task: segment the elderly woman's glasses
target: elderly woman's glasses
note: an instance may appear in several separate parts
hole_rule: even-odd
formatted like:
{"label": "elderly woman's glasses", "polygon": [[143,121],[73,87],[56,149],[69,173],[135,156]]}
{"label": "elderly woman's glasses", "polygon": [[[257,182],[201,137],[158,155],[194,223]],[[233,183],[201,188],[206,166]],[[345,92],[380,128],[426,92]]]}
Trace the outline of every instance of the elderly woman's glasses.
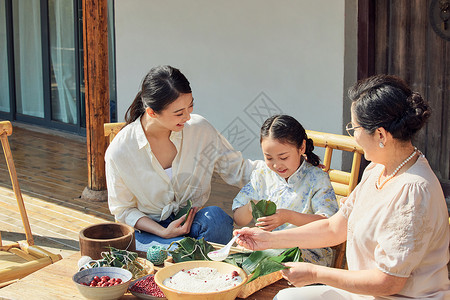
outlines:
{"label": "elderly woman's glasses", "polygon": [[361,127],[363,126],[355,126],[355,128],[351,122],[349,122],[346,126],[346,130],[349,135],[353,137],[354,135],[354,130]]}

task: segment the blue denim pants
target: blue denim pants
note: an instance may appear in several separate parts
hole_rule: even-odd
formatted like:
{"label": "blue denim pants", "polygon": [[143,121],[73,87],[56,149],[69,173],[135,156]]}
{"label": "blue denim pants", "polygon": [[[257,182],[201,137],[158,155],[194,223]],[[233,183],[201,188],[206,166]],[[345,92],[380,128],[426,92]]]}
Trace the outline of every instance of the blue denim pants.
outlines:
{"label": "blue denim pants", "polygon": [[[203,208],[197,212],[192,223],[190,232],[187,236],[197,239],[203,238],[207,241],[223,244],[227,244],[232,237],[233,227],[233,219],[219,207],[215,206],[209,206]],[[150,246],[157,245],[169,246],[171,242],[183,239],[186,236],[182,236],[166,239],[156,235],[143,231],[135,230],[136,250],[146,252]],[[174,213],[165,220],[158,222],[162,226],[166,228],[174,219]]]}

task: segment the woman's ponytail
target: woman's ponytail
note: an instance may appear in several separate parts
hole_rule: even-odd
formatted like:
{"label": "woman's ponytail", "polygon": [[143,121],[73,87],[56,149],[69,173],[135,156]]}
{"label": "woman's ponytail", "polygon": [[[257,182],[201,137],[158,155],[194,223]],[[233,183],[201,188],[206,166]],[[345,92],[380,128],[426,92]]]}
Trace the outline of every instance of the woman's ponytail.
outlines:
{"label": "woman's ponytail", "polygon": [[130,106],[127,110],[125,116],[125,120],[127,125],[133,122],[142,116],[145,111],[145,109],[143,105],[142,96],[142,91],[139,91],[134,100]]}

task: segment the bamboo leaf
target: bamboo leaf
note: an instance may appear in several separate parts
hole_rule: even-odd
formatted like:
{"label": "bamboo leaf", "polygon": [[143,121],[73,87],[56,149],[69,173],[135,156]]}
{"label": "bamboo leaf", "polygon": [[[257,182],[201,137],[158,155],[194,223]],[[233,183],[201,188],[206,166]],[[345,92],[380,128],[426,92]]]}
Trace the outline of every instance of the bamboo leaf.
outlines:
{"label": "bamboo leaf", "polygon": [[233,265],[239,267],[238,263],[237,263],[235,258],[233,257],[228,256],[224,261],[225,262]]}
{"label": "bamboo leaf", "polygon": [[266,216],[269,216],[275,213],[277,208],[275,203],[273,201],[267,200],[261,200],[256,203],[256,204],[252,201],[250,201],[252,208],[252,216],[256,222],[258,218]]}
{"label": "bamboo leaf", "polygon": [[214,250],[213,246],[204,240],[204,238],[197,240],[190,237],[187,237],[180,241],[175,242],[179,247],[174,250],[169,252],[176,263],[178,262],[196,260],[211,260],[207,257],[207,253]]}
{"label": "bamboo leaf", "polygon": [[[192,202],[193,201],[189,200],[187,201],[187,205],[181,208],[180,209],[176,215],[175,214],[175,219],[179,219],[180,218],[184,215],[186,215],[186,220],[187,218],[189,213],[192,207]],[[184,221],[180,224],[183,225],[185,221]]]}
{"label": "bamboo leaf", "polygon": [[182,258],[183,254],[179,252],[172,252],[171,255],[173,259],[174,262],[178,262],[182,261]]}
{"label": "bamboo leaf", "polygon": [[287,267],[278,262],[277,262],[271,258],[266,258],[260,263],[253,273],[252,276],[247,283],[248,283],[254,280],[259,277],[276,272],[280,270],[286,269]]}
{"label": "bamboo leaf", "polygon": [[286,262],[291,262],[302,261],[301,256],[301,250],[297,247],[286,249],[270,249],[262,251],[255,251],[251,253],[238,253],[232,254],[224,261],[234,264],[243,269],[247,274],[252,275],[250,279],[252,281],[259,277],[278,271],[285,268],[281,263]]}
{"label": "bamboo leaf", "polygon": [[195,239],[190,237],[187,237],[177,242],[178,246],[182,248],[185,252],[190,253],[194,250],[196,244],[196,240]]}
{"label": "bamboo leaf", "polygon": [[244,260],[248,258],[250,255],[250,253],[249,252],[243,253],[237,252],[239,253],[234,253],[229,255],[224,261],[235,265],[239,267],[241,267]]}
{"label": "bamboo leaf", "polygon": [[286,257],[283,261],[284,262],[290,261],[291,262],[299,262],[303,261],[302,257],[301,256],[301,250],[297,247],[295,247],[295,248],[288,249],[291,250],[290,252],[285,254],[285,258]]}
{"label": "bamboo leaf", "polygon": [[248,258],[244,260],[241,267],[242,267],[247,274],[251,274],[263,260],[270,257],[274,257],[279,255],[286,250],[282,249],[266,249],[268,250],[259,251],[255,251],[250,254]]}

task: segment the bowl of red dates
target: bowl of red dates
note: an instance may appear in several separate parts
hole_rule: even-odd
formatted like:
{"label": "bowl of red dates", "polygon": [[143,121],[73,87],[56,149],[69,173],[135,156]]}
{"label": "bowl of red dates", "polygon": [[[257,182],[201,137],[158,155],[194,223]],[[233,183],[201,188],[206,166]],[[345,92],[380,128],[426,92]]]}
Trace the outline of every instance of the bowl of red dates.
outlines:
{"label": "bowl of red dates", "polygon": [[162,300],[167,299],[162,291],[159,287],[154,280],[154,274],[150,274],[145,276],[131,282],[129,287],[129,291],[135,296],[141,299],[156,300]]}
{"label": "bowl of red dates", "polygon": [[116,267],[97,267],[83,270],[78,272],[73,276],[73,280],[79,291],[85,298],[92,299],[118,299],[125,294],[130,284],[133,274],[128,270]]}

